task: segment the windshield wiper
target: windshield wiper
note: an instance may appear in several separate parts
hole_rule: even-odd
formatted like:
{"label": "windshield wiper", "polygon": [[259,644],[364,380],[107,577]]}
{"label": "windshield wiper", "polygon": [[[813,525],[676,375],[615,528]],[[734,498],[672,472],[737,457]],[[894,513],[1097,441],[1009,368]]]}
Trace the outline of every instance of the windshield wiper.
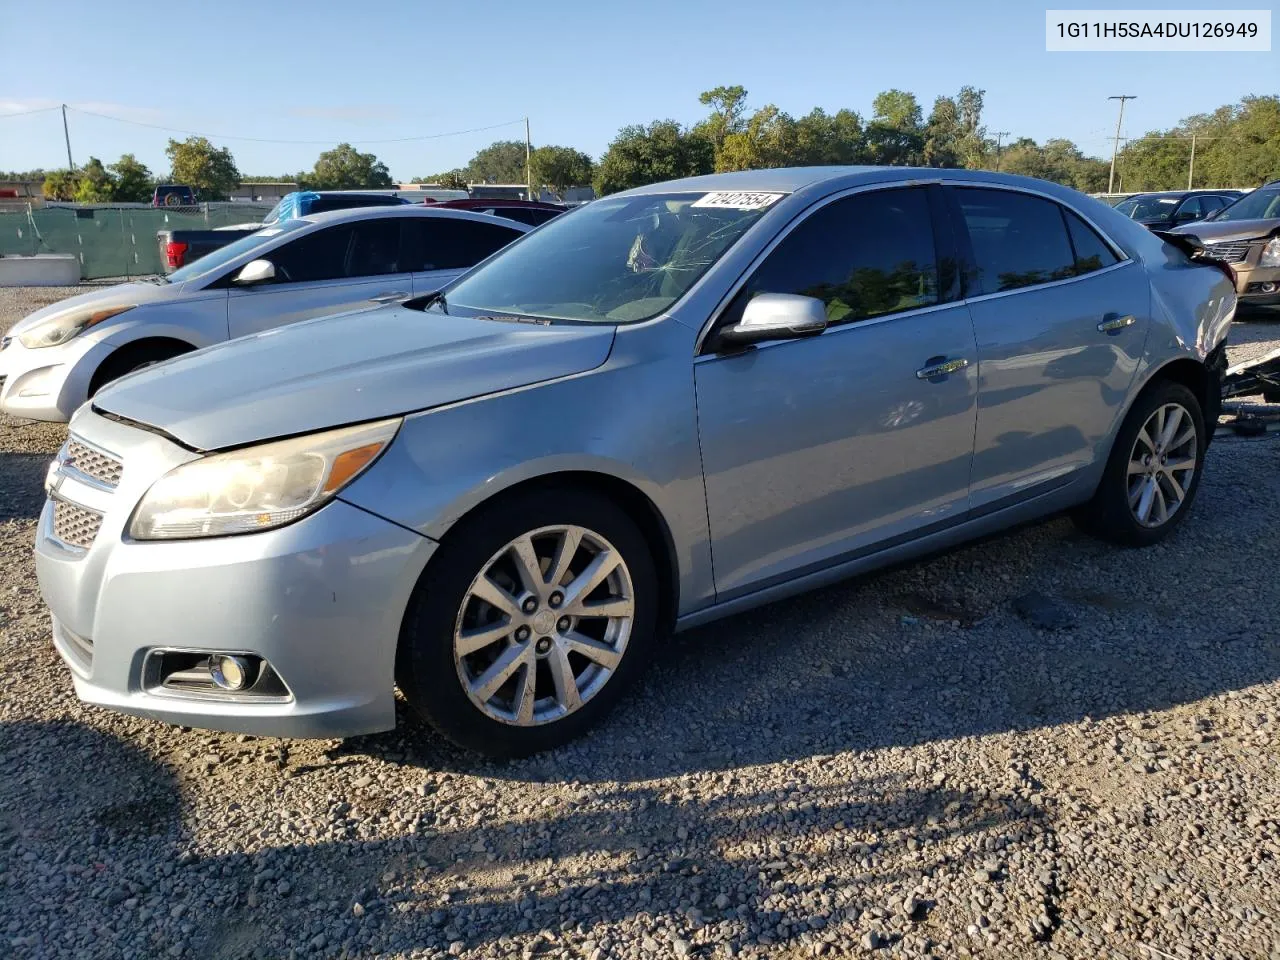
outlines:
{"label": "windshield wiper", "polygon": [[472,319],[516,323],[520,323],[544,326],[549,326],[553,323],[550,319],[517,315],[504,314],[500,315],[477,315]]}

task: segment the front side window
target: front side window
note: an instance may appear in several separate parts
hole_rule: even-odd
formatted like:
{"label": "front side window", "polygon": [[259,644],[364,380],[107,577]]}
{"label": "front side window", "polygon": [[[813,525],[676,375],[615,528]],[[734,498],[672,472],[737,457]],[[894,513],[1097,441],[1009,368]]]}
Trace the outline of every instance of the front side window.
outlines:
{"label": "front side window", "polygon": [[272,252],[266,257],[276,266],[276,283],[291,283],[312,282],[346,278],[347,256],[351,246],[353,228],[352,224],[340,224],[312,232]]}
{"label": "front side window", "polygon": [[823,300],[829,324],[855,321],[939,303],[937,261],[927,196],[923,189],[913,188],[861,193],[832,202],[813,213],[781,241],[737,294],[722,322],[736,322],[747,302],[758,293],[797,294]]}
{"label": "front side window", "polygon": [[976,188],[957,188],[956,195],[971,243],[977,277],[969,291],[970,295],[995,293],[1060,280],[1076,275],[1075,257],[1059,205],[1049,200],[1017,192]]}
{"label": "front side window", "polygon": [[469,274],[446,291],[449,311],[457,307],[489,314],[512,314],[573,322],[625,323],[651,319],[671,307],[783,194],[720,191],[716,192],[660,193],[600,198],[569,217],[557,217],[488,264]]}

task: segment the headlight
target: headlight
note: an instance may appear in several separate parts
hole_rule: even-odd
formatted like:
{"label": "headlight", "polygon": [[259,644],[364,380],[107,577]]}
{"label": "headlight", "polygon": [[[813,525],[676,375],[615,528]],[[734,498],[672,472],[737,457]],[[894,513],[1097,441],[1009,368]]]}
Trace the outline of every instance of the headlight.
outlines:
{"label": "headlight", "polygon": [[90,327],[134,308],[137,305],[122,305],[98,310],[88,309],[77,309],[47,318],[19,335],[19,339],[23,346],[34,349],[59,345],[68,341]]}
{"label": "headlight", "polygon": [[1280,266],[1280,236],[1276,236],[1271,239],[1263,249],[1258,266],[1265,267],[1275,267]]}
{"label": "headlight", "polygon": [[175,468],[152,485],[135,510],[129,529],[131,537],[141,540],[200,538],[259,531],[282,526],[319,508],[370,466],[393,439],[402,421],[398,418],[279,441],[198,459]]}

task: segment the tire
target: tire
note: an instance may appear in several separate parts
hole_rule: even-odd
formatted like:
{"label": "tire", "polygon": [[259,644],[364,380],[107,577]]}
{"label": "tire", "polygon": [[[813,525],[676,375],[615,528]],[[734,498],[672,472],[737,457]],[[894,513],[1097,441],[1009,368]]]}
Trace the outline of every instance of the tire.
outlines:
{"label": "tire", "polygon": [[[1092,535],[1124,546],[1141,547],[1156,543],[1169,536],[1185,518],[1194,501],[1200,482],[1208,436],[1200,403],[1190,388],[1172,381],[1157,381],[1140,394],[1118,431],[1098,488],[1092,499],[1073,514],[1077,524]],[[1158,411],[1169,411],[1164,414],[1167,423],[1175,406],[1182,408],[1182,422],[1174,431],[1174,444],[1164,451],[1167,461],[1164,467],[1153,463],[1151,476],[1141,473],[1130,474],[1130,465],[1136,451],[1143,456],[1160,456],[1138,451],[1138,435],[1147,428],[1146,436],[1151,438],[1158,423],[1149,423]],[[1190,427],[1194,432],[1194,452],[1184,443],[1177,443]],[[1151,491],[1146,523],[1139,518],[1146,501],[1146,490],[1153,483],[1156,488]],[[1194,466],[1182,471],[1169,471],[1170,464],[1193,462]],[[1184,491],[1181,500],[1170,510],[1178,486]],[[1161,521],[1161,504],[1168,516]],[[1136,492],[1136,506],[1131,506],[1131,497]],[[1151,445],[1144,441],[1142,445],[1144,451]]]}
{"label": "tire", "polygon": [[[443,736],[461,747],[495,757],[523,756],[565,744],[602,719],[647,664],[657,635],[659,600],[654,558],[642,532],[620,507],[599,493],[569,488],[543,488],[505,498],[465,519],[446,537],[417,585],[402,626],[397,662],[397,681],[412,708]],[[614,550],[623,562],[597,587],[576,598],[571,595],[580,575],[606,549]],[[529,578],[520,583],[513,542],[530,534],[541,582],[528,590]],[[585,532],[564,576],[555,579],[551,569],[569,526]],[[631,619],[567,616],[574,611],[610,598],[616,612],[625,609],[629,591]],[[485,573],[506,592],[507,614],[472,591],[493,595],[479,579]],[[514,657],[521,659],[486,701],[481,678],[501,676]],[[455,645],[481,633],[493,640],[455,656]],[[580,648],[606,660],[610,666],[580,654]],[[574,690],[564,685],[567,665]],[[519,608],[536,599],[537,610]],[[532,695],[520,697],[531,680]],[[571,705],[576,694],[582,705]]]}
{"label": "tire", "polygon": [[91,398],[106,385],[128,374],[187,352],[194,348],[180,346],[176,343],[153,343],[143,343],[134,348],[130,345],[125,346],[108,357],[95,372],[91,380],[87,396]]}

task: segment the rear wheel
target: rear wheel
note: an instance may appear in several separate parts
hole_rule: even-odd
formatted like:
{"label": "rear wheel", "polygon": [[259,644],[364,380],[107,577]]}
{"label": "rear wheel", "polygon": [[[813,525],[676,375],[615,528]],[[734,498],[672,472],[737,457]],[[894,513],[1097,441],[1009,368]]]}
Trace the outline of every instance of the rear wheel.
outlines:
{"label": "rear wheel", "polygon": [[1082,527],[1095,535],[1127,546],[1145,546],[1163,540],[1185,517],[1197,493],[1208,434],[1199,402],[1190,389],[1174,381],[1158,382],[1139,397],[1118,432],[1101,481],[1093,499],[1074,515]]}
{"label": "rear wheel", "polygon": [[462,522],[445,540],[417,588],[402,629],[397,679],[409,702],[433,727],[460,746],[495,756],[518,756],[553,747],[574,738],[603,716],[647,662],[657,623],[657,577],[645,538],[623,510],[604,497],[585,491],[546,489],[507,499]]}

